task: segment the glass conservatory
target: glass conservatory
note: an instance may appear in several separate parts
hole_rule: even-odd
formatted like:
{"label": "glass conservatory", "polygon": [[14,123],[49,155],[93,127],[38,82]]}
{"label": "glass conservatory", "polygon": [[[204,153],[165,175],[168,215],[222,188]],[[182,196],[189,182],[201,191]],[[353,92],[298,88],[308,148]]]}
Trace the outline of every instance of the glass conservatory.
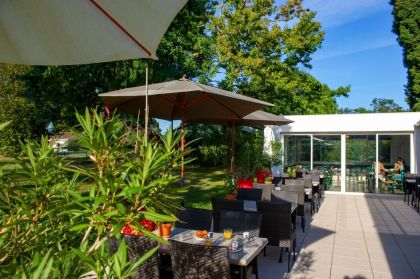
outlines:
{"label": "glass conservatory", "polygon": [[378,113],[356,114],[318,115],[289,115],[284,117],[294,121],[290,125],[269,127],[265,129],[272,129],[275,139],[282,142],[284,151],[283,160],[284,169],[290,166],[302,165],[304,169],[311,169],[318,168],[324,172],[326,177],[326,187],[329,191],[352,192],[379,192],[383,193],[392,188],[392,192],[401,191],[398,183],[394,183],[395,177],[394,163],[402,158],[407,172],[414,173],[419,172],[420,162],[420,112],[407,112],[405,113]]}

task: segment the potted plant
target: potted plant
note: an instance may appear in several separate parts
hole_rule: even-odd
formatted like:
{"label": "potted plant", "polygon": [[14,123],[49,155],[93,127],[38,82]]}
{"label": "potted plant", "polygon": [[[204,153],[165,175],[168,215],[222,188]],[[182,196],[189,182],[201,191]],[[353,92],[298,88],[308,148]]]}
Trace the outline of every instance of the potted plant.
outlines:
{"label": "potted plant", "polygon": [[237,188],[252,188],[253,186],[254,179],[249,175],[249,173],[246,168],[245,168],[242,167],[237,169],[237,176],[238,174],[237,183]]}
{"label": "potted plant", "polygon": [[290,178],[295,178],[296,176],[296,169],[295,167],[291,167],[291,166],[287,168],[287,172]]}
{"label": "potted plant", "polygon": [[237,182],[234,178],[233,176],[227,176],[225,179],[225,186],[227,190],[226,198],[229,199],[233,200],[236,199],[236,194]]}
{"label": "potted plant", "polygon": [[272,179],[271,178],[267,176],[266,178],[265,176],[264,183],[267,184],[272,184]]}

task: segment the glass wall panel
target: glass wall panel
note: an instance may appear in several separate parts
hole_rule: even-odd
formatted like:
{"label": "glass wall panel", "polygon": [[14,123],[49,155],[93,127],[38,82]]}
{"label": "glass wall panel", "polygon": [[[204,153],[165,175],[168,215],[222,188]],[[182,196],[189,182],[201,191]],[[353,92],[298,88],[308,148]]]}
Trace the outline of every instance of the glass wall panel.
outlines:
{"label": "glass wall panel", "polygon": [[313,167],[318,168],[325,174],[324,181],[324,185],[326,190],[333,191],[340,191],[341,189],[340,168],[341,170],[341,140],[340,135],[313,135]]}
{"label": "glass wall panel", "polygon": [[311,151],[310,142],[310,135],[284,135],[285,151],[285,168],[291,166],[302,165],[303,168],[310,169],[310,149]]}
{"label": "glass wall panel", "polygon": [[378,157],[379,163],[378,182],[379,192],[384,193],[402,193],[401,183],[399,177],[400,173],[395,168],[395,163],[400,159],[402,159],[405,172],[409,172],[410,168],[410,135],[379,135],[378,147],[379,151]]}
{"label": "glass wall panel", "polygon": [[374,169],[373,167],[376,160],[376,135],[348,135],[346,138],[346,192],[373,192],[375,183],[374,178]]}

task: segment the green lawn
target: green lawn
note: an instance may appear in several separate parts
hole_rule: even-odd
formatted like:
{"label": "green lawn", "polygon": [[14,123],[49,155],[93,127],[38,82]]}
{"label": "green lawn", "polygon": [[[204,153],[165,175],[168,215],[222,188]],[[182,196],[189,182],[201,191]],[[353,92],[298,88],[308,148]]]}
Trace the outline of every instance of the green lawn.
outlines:
{"label": "green lawn", "polygon": [[185,195],[185,205],[189,207],[204,208],[211,209],[211,203],[210,201],[211,197],[224,197],[228,190],[224,186],[224,181],[227,175],[226,170],[220,167],[216,168],[201,167],[193,166],[186,166],[185,175],[185,182],[188,187],[188,191]]}

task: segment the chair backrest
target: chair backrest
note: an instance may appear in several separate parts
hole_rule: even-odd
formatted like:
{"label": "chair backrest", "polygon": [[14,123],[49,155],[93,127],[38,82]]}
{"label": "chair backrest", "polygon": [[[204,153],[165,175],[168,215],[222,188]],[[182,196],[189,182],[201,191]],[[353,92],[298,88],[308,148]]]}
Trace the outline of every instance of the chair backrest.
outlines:
{"label": "chair backrest", "polygon": [[287,191],[283,190],[273,190],[271,194],[271,201],[274,202],[284,202],[297,203],[298,197],[298,193],[296,192]]}
{"label": "chair backrest", "polygon": [[244,201],[242,200],[231,200],[219,198],[211,198],[212,206],[213,227],[214,228],[218,228],[220,225],[220,211],[224,210],[237,211],[243,211],[244,209]]}
{"label": "chair backrest", "polygon": [[282,203],[261,201],[257,203],[257,207],[258,213],[262,214],[262,222],[261,226],[260,237],[267,238],[270,245],[279,245],[280,240],[290,239],[293,230],[292,226],[291,207],[290,202],[280,202]]}
{"label": "chair backrest", "polygon": [[250,237],[257,237],[260,235],[261,217],[259,213],[252,212],[248,212],[242,211],[244,212],[234,211],[220,211],[220,223],[219,227],[215,228],[215,232],[222,232],[226,228],[231,228],[234,234],[241,234],[244,232],[249,232]]}
{"label": "chair backrest", "polygon": [[318,170],[312,170],[310,173],[312,180],[312,182],[318,182],[318,183],[320,182],[320,178],[321,172]]}
{"label": "chair backrest", "polygon": [[[126,242],[128,250],[128,259],[130,260],[139,258],[158,245],[157,241],[148,237],[144,236],[140,236],[120,235]],[[159,274],[158,257],[157,253],[155,253],[150,257],[141,265],[137,269],[135,274],[130,278],[138,279],[142,278],[147,279],[152,279],[159,278]],[[118,247],[121,240],[114,237],[111,237],[109,241],[110,251],[114,254],[118,249]]]}
{"label": "chair backrest", "polygon": [[199,278],[208,279],[219,278],[226,279],[230,279],[229,252],[227,246],[208,246],[197,244],[193,244],[171,240],[170,241],[170,245],[172,266],[173,274],[175,279],[195,279]]}
{"label": "chair backrest", "polygon": [[250,188],[244,188],[240,189],[237,189],[237,194],[236,199],[241,200],[245,200],[260,201],[262,197],[262,189]]}
{"label": "chair backrest", "polygon": [[256,189],[261,189],[262,191],[262,195],[261,200],[266,201],[270,201],[271,199],[271,192],[275,187],[275,185],[273,184],[262,184],[254,183],[253,186]]}
{"label": "chair backrest", "polygon": [[300,184],[296,185],[283,185],[281,188],[281,190],[285,191],[294,192],[298,193],[298,206],[297,215],[300,216],[304,216],[305,210],[304,205],[305,207],[305,189],[304,184]]}
{"label": "chair backrest", "polygon": [[211,210],[187,207],[185,210],[179,210],[176,214],[180,220],[175,223],[175,227],[196,230],[205,230],[210,231],[211,228],[212,212]]}
{"label": "chair backrest", "polygon": [[300,178],[301,179],[285,179],[285,184],[283,185],[303,185],[304,187],[305,183],[304,179]]}

